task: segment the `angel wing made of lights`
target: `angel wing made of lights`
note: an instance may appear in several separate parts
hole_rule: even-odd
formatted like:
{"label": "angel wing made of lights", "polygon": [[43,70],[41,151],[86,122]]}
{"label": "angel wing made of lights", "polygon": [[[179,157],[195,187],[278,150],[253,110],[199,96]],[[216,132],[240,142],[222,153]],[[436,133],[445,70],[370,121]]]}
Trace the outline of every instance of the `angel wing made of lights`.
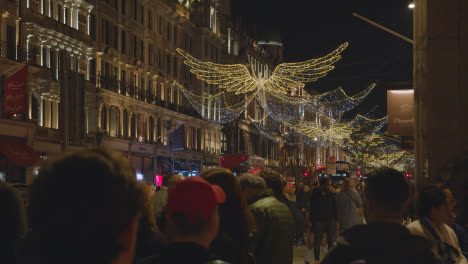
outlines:
{"label": "angel wing made of lights", "polygon": [[323,77],[334,68],[333,64],[341,58],[340,54],[347,48],[348,43],[344,43],[331,53],[321,58],[311,59],[303,62],[293,63],[282,63],[276,67],[271,77],[266,79],[251,74],[246,66],[241,64],[220,64],[198,60],[182,49],[177,49],[178,53],[185,58],[184,64],[191,68],[191,72],[196,75],[198,79],[202,80],[210,84],[216,85],[220,88],[236,94],[243,94],[255,91],[261,89],[266,89],[273,93],[282,94],[287,94],[288,91],[298,89],[304,87],[305,83],[312,82]]}

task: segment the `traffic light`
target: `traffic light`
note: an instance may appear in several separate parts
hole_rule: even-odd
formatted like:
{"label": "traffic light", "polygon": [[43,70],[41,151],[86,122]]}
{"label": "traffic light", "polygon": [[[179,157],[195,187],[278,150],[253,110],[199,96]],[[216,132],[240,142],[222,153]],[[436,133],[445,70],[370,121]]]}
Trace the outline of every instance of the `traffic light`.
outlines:
{"label": "traffic light", "polygon": [[308,172],[306,172],[308,171],[304,172],[304,177],[307,177],[308,176]]}
{"label": "traffic light", "polygon": [[361,174],[361,172],[359,171],[357,171],[357,175],[360,176]]}
{"label": "traffic light", "polygon": [[410,173],[406,173],[405,175],[405,179],[406,177],[407,179],[411,177]]}
{"label": "traffic light", "polygon": [[319,171],[320,170],[322,169],[322,165],[320,163],[318,166]]}

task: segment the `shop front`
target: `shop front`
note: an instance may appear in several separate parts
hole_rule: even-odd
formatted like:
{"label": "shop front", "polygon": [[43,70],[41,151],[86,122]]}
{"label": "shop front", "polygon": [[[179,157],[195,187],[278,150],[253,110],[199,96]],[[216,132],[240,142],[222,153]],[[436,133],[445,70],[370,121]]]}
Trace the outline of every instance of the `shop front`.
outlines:
{"label": "shop front", "polygon": [[31,147],[27,145],[25,141],[18,139],[2,137],[0,140],[0,179],[7,182],[28,184],[32,183],[33,178],[37,171],[38,166],[41,160],[41,158]]}

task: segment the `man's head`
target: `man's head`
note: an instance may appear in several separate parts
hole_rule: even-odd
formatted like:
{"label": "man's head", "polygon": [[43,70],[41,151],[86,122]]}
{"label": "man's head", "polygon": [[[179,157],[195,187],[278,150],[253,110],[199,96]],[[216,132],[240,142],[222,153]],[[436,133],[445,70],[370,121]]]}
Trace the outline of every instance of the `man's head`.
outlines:
{"label": "man's head", "polygon": [[178,182],[170,189],[168,194],[167,215],[169,231],[172,236],[174,241],[183,242],[194,242],[208,248],[211,243],[217,235],[219,226],[218,205],[224,202],[226,198],[225,194],[221,187],[215,185],[211,185],[206,181],[199,177],[192,177],[187,180]]}
{"label": "man's head", "polygon": [[182,175],[176,174],[168,174],[164,176],[162,180],[162,186],[163,186],[169,189],[170,188],[176,184],[177,182],[185,179]]}
{"label": "man's head", "polygon": [[[143,210],[145,195],[142,185],[137,182],[134,170],[128,160],[118,153],[114,153],[101,149],[94,149],[70,154],[54,161],[50,161],[41,168],[40,172],[31,189],[31,203],[30,212],[31,226],[34,231],[32,235],[32,240],[41,257],[41,263],[62,263],[64,258],[74,263],[131,263],[133,259],[138,218]],[[65,189],[64,186],[73,186]]]}
{"label": "man's head", "polygon": [[271,170],[264,170],[259,173],[259,176],[263,178],[265,180],[267,187],[268,188],[272,190],[275,196],[275,197],[279,197],[283,195],[283,189],[285,185],[285,184],[281,177],[279,173]]}
{"label": "man's head", "polygon": [[256,175],[250,173],[247,173],[243,174],[238,178],[240,183],[243,195],[248,202],[258,194],[266,189],[266,184],[264,179]]}
{"label": "man's head", "polygon": [[331,187],[331,184],[330,179],[326,177],[323,177],[319,179],[319,183],[321,191],[324,192],[329,192]]}
{"label": "man's head", "polygon": [[401,215],[408,205],[409,191],[409,187],[403,174],[391,168],[380,168],[382,169],[377,169],[370,173],[367,180],[365,190],[365,196],[369,209],[374,216],[380,220],[387,220],[385,218],[393,218],[389,220],[393,220],[399,219]]}
{"label": "man's head", "polygon": [[453,197],[449,197],[451,194],[450,190],[446,191],[444,186],[436,185],[426,185],[420,192],[418,198],[418,213],[420,218],[426,217],[437,223],[442,223],[449,224],[451,223],[450,219],[453,213],[453,208],[451,198],[453,201]]}

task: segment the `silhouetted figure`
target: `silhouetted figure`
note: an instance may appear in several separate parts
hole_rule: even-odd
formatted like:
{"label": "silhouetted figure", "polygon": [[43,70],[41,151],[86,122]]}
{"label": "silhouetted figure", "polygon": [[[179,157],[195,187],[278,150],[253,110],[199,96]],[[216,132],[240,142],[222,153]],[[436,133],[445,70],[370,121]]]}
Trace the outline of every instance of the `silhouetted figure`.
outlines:
{"label": "silhouetted figure", "polygon": [[364,192],[368,210],[367,220],[369,224],[365,225],[357,225],[345,231],[340,238],[338,238],[336,247],[327,255],[321,263],[328,264],[351,263],[384,264],[393,264],[397,263],[406,264],[422,263],[429,264],[435,263],[441,264],[440,260],[432,253],[429,241],[425,239],[411,234],[407,228],[401,224],[403,214],[408,206],[409,188],[407,183],[403,174],[393,169],[387,168],[381,168],[369,174]]}
{"label": "silhouetted figure", "polygon": [[139,218],[142,213],[144,205],[144,192],[141,184],[136,181],[135,172],[129,161],[119,153],[110,152],[103,149],[94,149],[68,154],[54,161],[50,161],[43,165],[36,180],[32,186],[31,193],[30,217],[32,231],[29,252],[22,252],[33,257],[29,263],[54,264],[70,263],[75,264],[131,264],[134,258],[136,237],[138,228]]}
{"label": "silhouetted figure", "polygon": [[15,248],[18,242],[24,235],[26,228],[24,214],[23,202],[18,193],[13,187],[2,181],[0,181],[0,210],[1,214],[0,219],[0,263],[11,264],[16,263],[15,254],[16,249]]}
{"label": "silhouetted figure", "polygon": [[243,264],[250,263],[252,260],[249,251],[249,237],[252,231],[255,221],[242,194],[240,185],[236,177],[232,174],[230,170],[222,168],[213,168],[202,173],[200,176],[211,184],[219,185],[224,191],[226,195],[226,201],[219,206],[220,228],[218,235],[211,245],[211,250],[219,258],[234,264],[242,263]]}

